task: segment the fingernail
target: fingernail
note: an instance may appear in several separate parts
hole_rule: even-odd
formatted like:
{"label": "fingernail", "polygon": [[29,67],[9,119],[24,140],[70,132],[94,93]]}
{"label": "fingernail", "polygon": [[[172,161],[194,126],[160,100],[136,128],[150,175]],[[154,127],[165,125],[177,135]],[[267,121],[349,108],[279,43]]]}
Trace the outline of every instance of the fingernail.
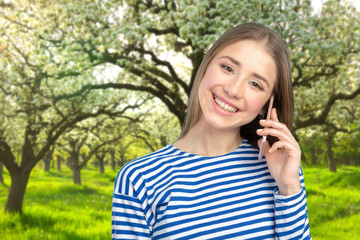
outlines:
{"label": "fingernail", "polygon": [[257,129],[257,132],[260,132],[264,129]]}
{"label": "fingernail", "polygon": [[260,120],[260,123],[265,123],[266,120]]}

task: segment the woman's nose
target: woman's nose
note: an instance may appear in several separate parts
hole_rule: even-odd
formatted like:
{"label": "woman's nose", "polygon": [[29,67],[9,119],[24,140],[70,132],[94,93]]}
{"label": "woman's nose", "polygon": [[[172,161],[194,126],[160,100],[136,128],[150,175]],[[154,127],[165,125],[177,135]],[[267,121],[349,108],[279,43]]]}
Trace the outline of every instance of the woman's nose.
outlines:
{"label": "woman's nose", "polygon": [[224,87],[224,90],[227,95],[232,98],[239,98],[243,97],[244,91],[245,89],[243,85],[244,85],[240,79],[232,79],[227,82]]}

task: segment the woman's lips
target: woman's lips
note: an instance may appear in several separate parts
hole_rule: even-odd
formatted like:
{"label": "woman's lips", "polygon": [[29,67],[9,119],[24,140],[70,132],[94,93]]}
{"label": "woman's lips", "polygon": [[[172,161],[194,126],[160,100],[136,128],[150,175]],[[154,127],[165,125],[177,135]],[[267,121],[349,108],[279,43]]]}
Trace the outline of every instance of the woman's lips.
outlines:
{"label": "woman's lips", "polygon": [[218,107],[227,112],[231,113],[235,113],[239,111],[239,108],[238,108],[224,99],[220,97],[215,94],[213,94],[213,97],[214,101]]}

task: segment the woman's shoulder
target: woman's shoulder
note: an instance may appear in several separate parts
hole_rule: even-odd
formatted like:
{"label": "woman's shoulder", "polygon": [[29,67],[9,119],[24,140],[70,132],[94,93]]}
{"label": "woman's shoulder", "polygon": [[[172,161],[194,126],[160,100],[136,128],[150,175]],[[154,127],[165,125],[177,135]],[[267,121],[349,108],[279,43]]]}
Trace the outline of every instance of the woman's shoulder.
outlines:
{"label": "woman's shoulder", "polygon": [[169,144],[156,151],[135,159],[129,162],[122,166],[117,175],[115,182],[115,189],[121,188],[121,185],[127,186],[128,185],[133,185],[141,179],[146,178],[147,173],[154,171],[160,167],[163,161],[166,161],[177,156],[179,154],[176,148]]}
{"label": "woman's shoulder", "polygon": [[122,167],[121,166],[120,172],[125,172],[130,173],[135,171],[139,171],[153,167],[164,159],[168,159],[166,158],[177,156],[178,152],[176,148],[170,144],[167,145],[158,150],[141,157],[134,159],[127,163]]}

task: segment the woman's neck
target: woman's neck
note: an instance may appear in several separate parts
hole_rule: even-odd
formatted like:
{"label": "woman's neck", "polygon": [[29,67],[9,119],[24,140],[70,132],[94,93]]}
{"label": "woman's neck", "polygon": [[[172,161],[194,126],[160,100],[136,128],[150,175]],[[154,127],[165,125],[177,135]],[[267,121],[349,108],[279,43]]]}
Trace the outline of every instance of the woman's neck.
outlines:
{"label": "woman's neck", "polygon": [[206,156],[217,156],[225,154],[231,152],[237,148],[241,144],[243,140],[240,136],[240,132],[239,129],[227,130],[222,130],[216,129],[206,124],[205,125],[203,121],[199,121],[183,138],[179,139],[173,143],[173,145],[183,151],[194,154]]}

